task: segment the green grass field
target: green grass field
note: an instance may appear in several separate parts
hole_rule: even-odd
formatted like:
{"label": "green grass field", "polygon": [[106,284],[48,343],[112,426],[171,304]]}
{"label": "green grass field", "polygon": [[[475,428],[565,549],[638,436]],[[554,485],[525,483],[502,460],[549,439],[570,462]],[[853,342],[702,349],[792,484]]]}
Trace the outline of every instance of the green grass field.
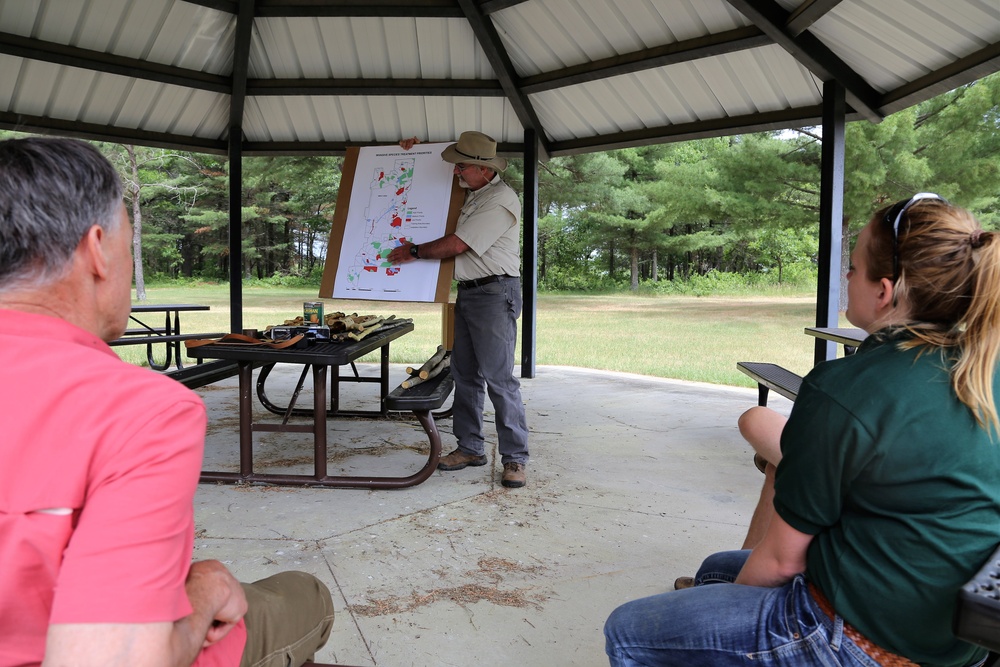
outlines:
{"label": "green grass field", "polygon": [[[802,374],[811,369],[814,339],[802,333],[815,319],[813,295],[793,296],[723,297],[541,294],[538,301],[536,363],[540,365],[567,365],[727,385],[752,387],[756,385],[734,368],[737,361],[770,361]],[[391,344],[391,362],[412,364],[426,360],[442,340],[442,305],[404,302],[324,300],[327,313],[335,311],[413,318],[416,331]],[[182,332],[230,330],[228,285],[181,286],[147,288],[147,303],[194,303],[210,305],[212,311],[182,313]],[[315,289],[248,287],[243,291],[243,326],[261,329],[302,314],[302,301],[317,300]],[[132,346],[115,348],[130,363],[145,363],[145,347]],[[362,361],[376,361],[376,354]]]}

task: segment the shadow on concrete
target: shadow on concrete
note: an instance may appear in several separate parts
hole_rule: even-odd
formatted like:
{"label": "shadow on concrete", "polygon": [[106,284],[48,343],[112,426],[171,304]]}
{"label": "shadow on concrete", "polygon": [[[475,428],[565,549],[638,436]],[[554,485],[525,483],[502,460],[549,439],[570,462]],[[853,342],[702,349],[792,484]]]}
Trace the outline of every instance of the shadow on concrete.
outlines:
{"label": "shadow on concrete", "polygon": [[[621,602],[670,589],[675,577],[692,573],[706,554],[740,545],[762,481],[736,428],[737,417],[756,402],[756,390],[708,385],[574,368],[541,366],[535,378],[521,381],[531,435],[527,486],[513,491],[501,486],[492,409],[487,403],[486,429],[491,465],[452,472],[437,471],[427,482],[409,489],[382,491],[264,486],[200,485],[195,501],[197,529],[195,559],[218,558],[242,580],[252,581],[290,568],[312,572],[332,588],[337,615],[333,636],[316,660],[352,665],[385,667],[496,666],[605,666],[602,626],[609,613]],[[330,420],[330,474],[409,474],[426,461],[427,439],[415,419],[399,416],[386,420]],[[234,379],[199,390],[210,409],[205,468],[238,471],[236,383]],[[256,434],[255,468],[312,474],[310,435]],[[377,384],[344,388],[344,405],[372,408],[377,400]],[[299,367],[278,367],[272,376],[291,393]],[[449,420],[440,421],[445,454],[455,447]],[[403,367],[392,366],[392,387],[406,378]],[[786,413],[792,404],[776,396],[772,406]],[[311,396],[303,392],[299,405],[311,405]],[[378,372],[361,364],[362,373]]]}

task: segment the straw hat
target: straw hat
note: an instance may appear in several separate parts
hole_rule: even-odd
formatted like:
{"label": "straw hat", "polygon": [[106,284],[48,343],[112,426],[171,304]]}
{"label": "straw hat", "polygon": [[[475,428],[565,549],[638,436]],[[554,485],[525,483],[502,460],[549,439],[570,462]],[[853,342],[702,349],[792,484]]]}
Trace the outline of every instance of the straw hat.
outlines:
{"label": "straw hat", "polygon": [[496,156],[496,141],[487,135],[474,131],[466,131],[461,134],[457,143],[449,145],[442,153],[442,159],[453,164],[461,163],[487,166],[497,171],[503,171],[507,165],[507,159]]}

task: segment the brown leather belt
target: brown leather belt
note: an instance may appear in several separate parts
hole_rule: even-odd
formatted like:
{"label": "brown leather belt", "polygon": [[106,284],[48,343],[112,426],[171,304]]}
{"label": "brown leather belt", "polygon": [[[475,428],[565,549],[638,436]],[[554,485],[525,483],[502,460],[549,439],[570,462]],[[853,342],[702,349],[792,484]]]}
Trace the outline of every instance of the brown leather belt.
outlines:
{"label": "brown leather belt", "polygon": [[230,333],[218,339],[198,339],[185,341],[186,348],[192,348],[215,344],[268,347],[274,349],[283,349],[294,345],[303,339],[303,334],[299,334],[291,338],[279,342],[275,342],[251,337],[240,334]]}
{"label": "brown leather belt", "polygon": [[[868,639],[855,628],[844,621],[842,633],[852,641],[877,663],[885,667],[919,667],[917,664],[904,657],[890,652],[880,647]],[[820,608],[832,622],[835,616],[835,611],[832,605],[825,596],[812,582],[808,582],[808,590]]]}
{"label": "brown leather belt", "polygon": [[494,275],[481,278],[463,281],[458,281],[458,288],[469,288],[476,287],[495,282],[511,277],[506,275]]}

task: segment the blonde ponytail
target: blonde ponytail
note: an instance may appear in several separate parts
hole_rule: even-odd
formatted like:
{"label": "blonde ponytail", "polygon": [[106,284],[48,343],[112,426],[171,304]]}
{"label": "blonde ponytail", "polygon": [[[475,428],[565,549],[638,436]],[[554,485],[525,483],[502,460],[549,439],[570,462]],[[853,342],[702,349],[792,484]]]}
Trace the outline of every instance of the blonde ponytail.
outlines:
{"label": "blonde ponytail", "polygon": [[[905,348],[922,346],[941,350],[954,362],[951,371],[952,385],[959,400],[970,408],[978,424],[985,429],[1000,433],[1000,422],[993,388],[1000,352],[1000,239],[997,232],[984,231],[969,212],[940,200],[916,201],[906,212],[906,221],[898,229],[898,271],[895,292],[907,305],[910,317],[905,326],[915,336],[901,345]],[[869,278],[875,280],[890,274],[892,265],[892,229],[880,224],[889,208],[876,213],[872,225],[872,242],[868,247]]]}

